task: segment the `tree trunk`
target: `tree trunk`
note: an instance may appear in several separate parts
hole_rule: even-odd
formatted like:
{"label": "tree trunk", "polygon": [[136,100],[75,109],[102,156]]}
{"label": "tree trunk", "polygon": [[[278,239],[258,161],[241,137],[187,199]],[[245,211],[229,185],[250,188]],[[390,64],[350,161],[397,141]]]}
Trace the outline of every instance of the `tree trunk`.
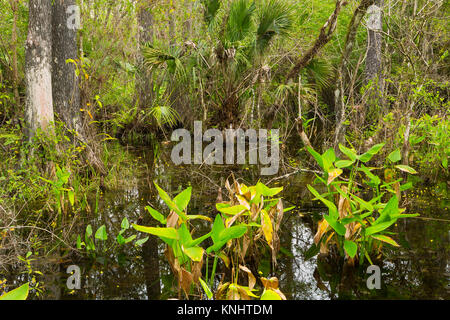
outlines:
{"label": "tree trunk", "polygon": [[139,100],[138,107],[141,111],[142,110],[151,106],[152,102],[151,73],[145,69],[143,62],[142,48],[143,44],[148,42],[153,43],[153,16],[151,10],[151,1],[142,1],[138,9],[138,44],[140,48],[138,58],[139,71],[136,75],[136,88]]}
{"label": "tree trunk", "polygon": [[18,86],[19,86],[18,66],[17,49],[17,31],[18,9],[18,0],[10,0],[10,5],[13,12],[12,40],[12,44],[11,48],[12,54],[13,81],[13,88],[15,100],[15,104],[16,106],[20,105],[20,99]]}
{"label": "tree trunk", "polygon": [[68,58],[77,61],[78,52],[77,45],[77,25],[69,25],[70,10],[68,13],[68,8],[76,4],[76,0],[54,0],[52,7],[52,82],[54,111],[70,130],[74,130],[83,135],[79,109],[80,107],[80,92],[78,82],[78,78],[75,73],[75,63],[67,63]]}
{"label": "tree trunk", "polygon": [[334,148],[337,153],[339,153],[338,144],[343,143],[345,135],[345,129],[344,125],[346,106],[344,101],[346,76],[344,75],[348,61],[353,50],[355,40],[358,28],[368,8],[373,2],[373,0],[362,0],[356,9],[349,24],[341,60],[337,73],[337,88],[335,92],[335,101],[336,125],[334,141]]}
{"label": "tree trunk", "polygon": [[51,6],[52,0],[29,0],[29,20],[27,40],[26,45],[25,68],[26,92],[26,120],[29,127],[28,135],[30,139],[39,127],[47,131],[50,122],[54,121],[52,92],[51,69],[51,49],[52,45],[51,32]]}
{"label": "tree trunk", "polygon": [[187,0],[186,9],[186,19],[183,24],[183,37],[184,41],[188,41],[190,39],[192,30],[192,19],[193,7],[193,3],[191,0]]}
{"label": "tree trunk", "polygon": [[382,29],[382,9],[384,4],[384,0],[374,0],[372,5],[368,8],[369,17],[367,25],[368,31],[368,47],[367,51],[366,64],[366,70],[365,70],[367,82],[374,81],[378,82],[376,84],[379,90],[381,89],[382,79],[381,69],[382,37],[381,31]]}
{"label": "tree trunk", "polygon": [[176,44],[176,21],[174,0],[169,0],[169,9],[168,13],[169,25],[169,40],[170,46],[175,46]]}

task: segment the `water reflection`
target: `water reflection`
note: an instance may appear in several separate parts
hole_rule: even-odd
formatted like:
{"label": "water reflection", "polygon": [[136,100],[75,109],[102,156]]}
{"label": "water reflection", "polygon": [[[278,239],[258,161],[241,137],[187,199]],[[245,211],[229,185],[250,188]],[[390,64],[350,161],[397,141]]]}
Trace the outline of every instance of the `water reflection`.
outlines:
{"label": "water reflection", "polygon": [[[295,204],[301,208],[286,214],[281,231],[281,249],[278,266],[273,275],[280,279],[280,287],[289,299],[396,299],[449,299],[448,283],[449,269],[449,234],[448,213],[430,196],[422,206],[414,202],[408,209],[419,212],[425,217],[440,217],[443,221],[415,219],[402,220],[394,228],[402,248],[387,250],[382,265],[382,289],[369,291],[366,286],[367,275],[363,269],[349,270],[317,258],[305,261],[304,253],[312,245],[315,228],[313,217],[325,211],[319,204],[313,203],[305,184],[311,183],[312,176],[298,175],[273,183],[284,186],[285,207]],[[45,274],[46,291],[43,296],[48,299],[164,299],[176,297],[175,280],[164,256],[164,243],[151,236],[142,248],[137,248],[130,244],[99,254],[93,261],[74,254],[69,256],[57,255],[51,264],[47,262],[40,270]],[[219,188],[230,173],[230,168],[211,167],[207,170],[178,167],[173,167],[161,157],[153,164],[153,154],[143,153],[140,160],[142,176],[137,177],[133,187],[126,190],[107,191],[99,200],[98,215],[84,222],[92,224],[94,229],[105,223],[110,237],[107,246],[112,246],[119,231],[122,218],[127,217],[129,221],[150,225],[154,222],[144,208],[149,204],[165,212],[165,206],[159,198],[152,184],[153,179],[170,194],[176,194],[188,186],[193,185],[193,194],[189,209],[192,214],[214,215],[214,208]],[[83,277],[81,290],[69,291],[65,285],[67,277],[65,270],[70,263],[81,266]],[[235,175],[247,184],[254,184],[259,180],[258,168],[241,168],[241,172]],[[12,283],[23,281],[22,277],[11,279]],[[85,224],[77,231],[83,235]],[[65,263],[55,263],[63,258]]]}

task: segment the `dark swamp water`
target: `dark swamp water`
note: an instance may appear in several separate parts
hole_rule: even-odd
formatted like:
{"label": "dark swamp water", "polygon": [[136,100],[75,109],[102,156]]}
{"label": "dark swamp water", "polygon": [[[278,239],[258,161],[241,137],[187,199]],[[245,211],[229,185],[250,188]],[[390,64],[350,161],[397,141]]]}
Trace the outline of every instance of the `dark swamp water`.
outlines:
{"label": "dark swamp water", "polygon": [[[285,214],[280,233],[281,246],[277,269],[269,276],[276,276],[280,281],[280,289],[288,299],[305,300],[328,299],[449,299],[450,262],[449,257],[450,242],[448,184],[419,188],[405,197],[408,213],[421,213],[421,218],[402,219],[391,230],[398,234],[393,237],[400,244],[401,248],[385,248],[385,256],[379,265],[382,273],[380,290],[368,290],[366,284],[367,275],[365,269],[343,270],[340,264],[327,263],[316,257],[305,261],[304,254],[313,242],[316,221],[325,210],[320,203],[314,201],[305,185],[312,183],[313,175],[305,173],[299,173],[285,178],[272,181],[269,186],[284,186],[282,195],[285,207],[296,205],[296,209]],[[164,257],[164,243],[152,237],[140,248],[128,243],[121,247],[116,246],[115,238],[120,230],[121,221],[125,216],[131,223],[150,224],[152,219],[144,207],[150,204],[167,215],[168,210],[159,198],[152,184],[154,180],[172,197],[189,186],[193,186],[192,197],[188,209],[189,214],[201,214],[214,217],[216,213],[215,206],[219,188],[231,172],[229,167],[176,167],[170,164],[170,158],[161,155],[153,168],[153,155],[143,152],[136,155],[136,165],[140,167],[142,174],[128,183],[131,187],[91,195],[91,208],[97,207],[96,213],[91,212],[88,219],[79,223],[75,229],[83,238],[86,225],[91,224],[94,231],[105,223],[108,233],[108,239],[103,247],[97,245],[98,253],[94,259],[75,253],[38,260],[35,268],[43,272],[43,291],[39,297],[47,299],[160,299],[177,298],[175,281],[169,266]],[[233,168],[235,176],[248,185],[255,184],[260,178],[258,168]],[[69,290],[65,284],[69,275],[65,272],[70,264],[81,268],[81,289]],[[26,275],[15,276],[11,273],[7,282],[19,284],[26,280]],[[270,260],[262,261],[260,271],[266,276],[270,271]],[[130,229],[125,235],[137,234],[138,239],[147,236]],[[271,177],[262,180],[265,184]]]}

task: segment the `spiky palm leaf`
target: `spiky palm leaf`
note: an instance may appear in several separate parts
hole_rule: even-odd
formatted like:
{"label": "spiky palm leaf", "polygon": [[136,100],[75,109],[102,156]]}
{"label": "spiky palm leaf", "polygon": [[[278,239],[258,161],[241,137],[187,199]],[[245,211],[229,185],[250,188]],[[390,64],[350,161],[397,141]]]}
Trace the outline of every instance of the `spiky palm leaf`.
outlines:
{"label": "spiky palm leaf", "polygon": [[144,60],[144,65],[148,67],[159,66],[167,62],[168,61],[177,59],[176,58],[176,57],[163,50],[155,48],[149,45],[147,45],[143,47],[142,52]]}
{"label": "spiky palm leaf", "polygon": [[165,64],[170,72],[174,74],[181,79],[185,78],[186,73],[183,65],[179,57],[179,53],[176,48],[167,48],[169,49],[155,48],[148,44],[143,46],[142,51],[144,66],[150,69],[154,67],[159,67]]}
{"label": "spiky palm leaf", "polygon": [[202,0],[202,2],[204,9],[204,19],[207,25],[208,26],[209,26],[214,23],[218,13],[221,6],[221,1],[219,0]]}
{"label": "spiky palm leaf", "polygon": [[331,86],[331,82],[333,70],[329,62],[321,59],[313,59],[305,68],[305,72],[319,90],[330,87]]}
{"label": "spiky palm leaf", "polygon": [[282,103],[290,96],[288,95],[294,95],[294,89],[292,84],[279,84],[275,90],[275,96],[277,102],[278,100],[281,104]]}
{"label": "spiky palm leaf", "polygon": [[172,127],[175,126],[178,121],[180,121],[180,118],[177,112],[172,107],[168,106],[155,106],[150,109],[149,115],[150,115],[155,119],[158,126],[162,128],[164,125],[168,125]]}
{"label": "spiky palm leaf", "polygon": [[256,10],[256,6],[254,1],[246,0],[236,0],[231,3],[227,24],[225,35],[225,39],[231,43],[242,41],[250,35],[254,27],[254,21],[253,17]]}
{"label": "spiky palm leaf", "polygon": [[258,22],[256,43],[256,47],[260,53],[264,51],[274,36],[283,36],[289,33],[294,23],[293,6],[283,0],[268,0],[261,8],[258,13]]}

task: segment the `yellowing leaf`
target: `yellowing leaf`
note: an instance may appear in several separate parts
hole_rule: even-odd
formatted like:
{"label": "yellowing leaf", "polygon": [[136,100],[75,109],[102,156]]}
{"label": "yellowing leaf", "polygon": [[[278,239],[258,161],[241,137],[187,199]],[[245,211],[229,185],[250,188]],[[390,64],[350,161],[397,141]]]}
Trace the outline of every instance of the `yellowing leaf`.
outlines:
{"label": "yellowing leaf", "polygon": [[190,258],[194,261],[199,262],[201,261],[203,257],[204,249],[200,247],[196,247],[186,248],[182,247],[183,252]]}
{"label": "yellowing leaf", "polygon": [[343,170],[338,168],[339,169],[334,169],[328,172],[328,179],[327,183],[329,186],[329,184],[343,173]]}
{"label": "yellowing leaf", "polygon": [[228,269],[230,264],[230,259],[221,251],[218,255],[219,258],[222,259],[222,260]]}
{"label": "yellowing leaf", "polygon": [[395,167],[400,170],[411,174],[417,174],[417,171],[414,169],[406,165],[396,165]]}
{"label": "yellowing leaf", "polygon": [[199,279],[200,283],[204,291],[209,299],[212,299],[213,295],[213,294],[208,286],[205,281],[200,278]]}
{"label": "yellowing leaf", "polygon": [[198,219],[207,221],[212,222],[212,219],[209,217],[201,215],[187,215],[187,220],[193,220]]}
{"label": "yellowing leaf", "polygon": [[273,237],[273,228],[271,220],[269,215],[266,210],[262,210],[261,213],[261,223],[263,232],[266,239],[270,247],[271,245],[272,247]]}
{"label": "yellowing leaf", "polygon": [[399,245],[391,238],[387,236],[383,235],[372,235],[372,238],[379,240],[383,242],[385,242],[394,246],[399,247]]}
{"label": "yellowing leaf", "polygon": [[237,198],[240,204],[240,205],[244,206],[247,210],[250,210],[250,205],[246,199],[244,199],[246,198],[240,195],[236,195]]}
{"label": "yellowing leaf", "polygon": [[275,291],[270,289],[268,290],[264,290],[264,291],[261,297],[261,300],[283,300],[282,297]]}
{"label": "yellowing leaf", "polygon": [[230,215],[235,215],[240,213],[243,211],[247,210],[245,206],[241,205],[235,205],[237,206],[227,207],[215,207],[221,212]]}
{"label": "yellowing leaf", "polygon": [[26,300],[28,296],[29,288],[29,284],[27,283],[23,285],[0,296],[0,300]]}
{"label": "yellowing leaf", "polygon": [[318,244],[323,235],[325,234],[328,229],[329,225],[327,221],[324,219],[322,219],[318,224],[318,228],[317,232],[314,237],[314,243],[317,244]]}

